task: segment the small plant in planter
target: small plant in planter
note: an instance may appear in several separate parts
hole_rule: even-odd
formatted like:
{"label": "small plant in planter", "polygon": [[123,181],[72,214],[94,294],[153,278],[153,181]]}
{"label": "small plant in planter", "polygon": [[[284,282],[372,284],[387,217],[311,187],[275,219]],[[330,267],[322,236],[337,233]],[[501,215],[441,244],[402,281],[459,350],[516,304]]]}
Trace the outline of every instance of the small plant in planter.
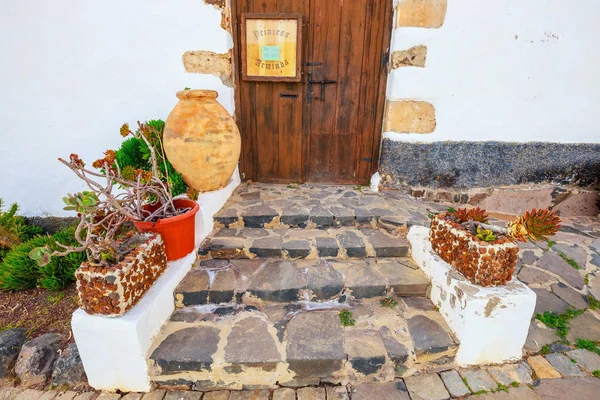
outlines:
{"label": "small plant in planter", "polygon": [[488,224],[488,213],[478,207],[470,209],[459,209],[435,215],[432,219],[430,233],[430,240],[433,249],[442,259],[455,267],[458,271],[472,282],[484,286],[492,286],[503,285],[511,280],[518,260],[519,247],[515,242],[520,242],[546,240],[560,229],[560,218],[551,211],[542,209],[534,209],[508,222],[504,228]]}

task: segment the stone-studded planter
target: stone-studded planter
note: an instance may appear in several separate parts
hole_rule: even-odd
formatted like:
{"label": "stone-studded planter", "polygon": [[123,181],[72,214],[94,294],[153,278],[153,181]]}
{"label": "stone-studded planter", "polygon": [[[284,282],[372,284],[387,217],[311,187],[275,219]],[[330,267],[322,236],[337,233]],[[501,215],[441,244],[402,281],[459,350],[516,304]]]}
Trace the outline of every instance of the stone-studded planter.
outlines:
{"label": "stone-studded planter", "polygon": [[113,267],[107,268],[90,266],[88,262],[83,263],[76,272],[78,294],[80,307],[89,314],[99,314],[112,317],[124,314],[138,302],[155,281],[166,269],[167,261],[164,242],[159,234],[145,234],[147,241],[141,244],[126,255],[124,260]]}
{"label": "stone-studded planter", "polygon": [[519,247],[509,239],[501,236],[492,242],[486,242],[479,239],[463,228],[460,224],[446,219],[448,214],[442,213],[435,216],[431,222],[430,239],[433,250],[444,260],[456,268],[459,272],[473,283],[486,287],[491,286],[503,285],[510,281],[518,260]]}

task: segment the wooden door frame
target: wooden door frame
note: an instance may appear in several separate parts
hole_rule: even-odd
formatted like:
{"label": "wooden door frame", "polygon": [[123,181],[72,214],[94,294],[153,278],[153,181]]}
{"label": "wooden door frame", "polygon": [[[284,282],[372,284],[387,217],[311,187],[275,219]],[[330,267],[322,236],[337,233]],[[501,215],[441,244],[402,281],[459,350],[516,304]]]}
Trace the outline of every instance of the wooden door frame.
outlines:
{"label": "wooden door frame", "polygon": [[[373,139],[374,143],[371,156],[371,167],[369,171],[369,176],[377,172],[379,167],[386,99],[387,82],[389,75],[389,66],[391,46],[391,40],[393,29],[393,0],[374,0],[374,2],[384,1],[388,10],[385,14],[383,41],[383,48],[387,49],[383,56],[382,65],[382,72],[379,78],[377,101],[375,105],[377,114],[375,132]],[[238,0],[231,0],[231,22],[233,46],[233,51],[231,61],[234,86],[234,98],[235,112],[234,116],[238,125],[241,120],[241,73],[240,69],[242,64],[241,60],[242,52],[240,48],[241,44],[239,40],[239,21],[237,17]],[[302,169],[301,174],[302,182],[306,181],[309,172],[310,132],[309,116],[307,98],[303,95],[303,120]],[[242,180],[246,180],[245,176],[247,157],[243,150],[240,155],[239,168]],[[304,46],[303,60],[308,61],[308,46]],[[305,84],[304,68],[301,69],[302,78],[299,83]],[[256,142],[256,138],[252,136],[250,144],[252,149]],[[303,28],[311,22],[309,18],[303,20]],[[253,172],[256,176],[256,160],[253,160]],[[304,36],[305,40],[309,40],[311,33],[306,32]],[[241,139],[244,140],[244,134]]]}

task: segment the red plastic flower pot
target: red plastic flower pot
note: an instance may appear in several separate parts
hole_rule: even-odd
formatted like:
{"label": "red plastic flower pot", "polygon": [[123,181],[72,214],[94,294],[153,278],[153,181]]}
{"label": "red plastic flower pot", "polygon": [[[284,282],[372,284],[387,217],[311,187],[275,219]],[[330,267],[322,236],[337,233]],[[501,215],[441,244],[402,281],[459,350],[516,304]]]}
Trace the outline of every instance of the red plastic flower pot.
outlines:
{"label": "red plastic flower pot", "polygon": [[166,249],[167,260],[171,261],[179,259],[189,254],[194,250],[195,242],[195,215],[199,210],[199,206],[197,202],[187,199],[175,199],[174,204],[176,208],[190,208],[192,209],[184,214],[159,220],[154,222],[133,221],[139,232],[153,232],[158,233],[162,236]]}

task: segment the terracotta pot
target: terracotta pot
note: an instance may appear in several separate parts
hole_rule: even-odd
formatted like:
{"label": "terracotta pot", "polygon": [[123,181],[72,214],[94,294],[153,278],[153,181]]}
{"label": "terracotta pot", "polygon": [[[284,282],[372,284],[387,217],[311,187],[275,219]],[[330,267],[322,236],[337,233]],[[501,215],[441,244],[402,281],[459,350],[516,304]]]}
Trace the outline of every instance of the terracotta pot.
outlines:
{"label": "terracotta pot", "polygon": [[[161,235],[165,244],[166,250],[167,260],[170,261],[176,260],[186,256],[194,250],[195,242],[195,215],[199,210],[199,206],[197,202],[184,198],[174,200],[174,204],[176,208],[190,208],[192,209],[184,214],[173,217],[163,219],[153,222],[133,221],[139,232],[155,232]],[[153,211],[151,207],[147,207],[148,211]]]}
{"label": "terracotta pot", "polygon": [[484,242],[464,229],[461,225],[446,219],[447,213],[442,213],[435,216],[431,222],[430,239],[433,250],[444,260],[456,268],[459,272],[473,283],[486,287],[491,286],[503,285],[512,279],[518,259],[519,246],[509,239],[501,236],[492,242]]}
{"label": "terracotta pot", "polygon": [[201,191],[211,191],[223,188],[227,185],[237,165],[241,149],[241,139],[239,131],[232,117],[216,100],[218,92],[209,90],[188,90],[178,92],[177,96],[180,100],[166,120],[163,139],[164,146],[167,157],[177,171],[181,173],[187,185]]}
{"label": "terracotta pot", "polygon": [[92,266],[87,262],[82,263],[75,273],[80,307],[89,314],[98,314],[112,317],[124,314],[139,301],[155,281],[166,269],[167,263],[164,244],[160,235],[154,234],[146,234],[146,241],[126,255],[124,260],[113,267],[105,268]]}

